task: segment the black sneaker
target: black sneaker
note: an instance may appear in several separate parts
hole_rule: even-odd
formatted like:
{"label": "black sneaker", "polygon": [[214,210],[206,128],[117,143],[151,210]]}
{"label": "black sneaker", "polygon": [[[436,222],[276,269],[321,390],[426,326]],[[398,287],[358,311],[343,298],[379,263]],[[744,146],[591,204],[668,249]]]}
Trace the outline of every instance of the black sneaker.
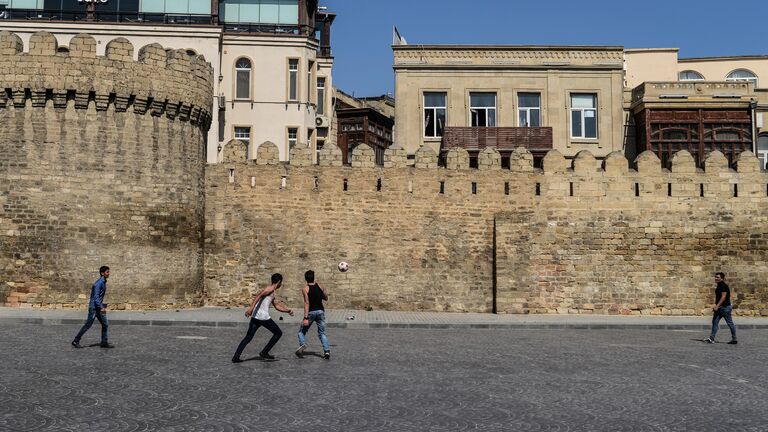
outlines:
{"label": "black sneaker", "polygon": [[79,341],[72,341],[71,344],[74,348],[79,349],[79,348],[83,348],[82,345],[80,345]]}
{"label": "black sneaker", "polygon": [[266,360],[273,360],[276,358],[268,353],[262,352],[260,354],[259,352],[259,357]]}
{"label": "black sneaker", "polygon": [[330,358],[330,353],[329,351],[325,351],[324,354],[324,359],[329,360]]}
{"label": "black sneaker", "polygon": [[711,337],[706,339],[703,341],[710,344],[714,344],[715,342]]}
{"label": "black sneaker", "polygon": [[232,363],[240,363],[244,361],[239,357],[233,357],[231,360]]}
{"label": "black sneaker", "polygon": [[99,346],[102,348],[114,348],[116,347],[112,344],[108,343],[101,343]]}
{"label": "black sneaker", "polygon": [[738,343],[738,341],[736,340],[730,340],[732,341],[728,342],[728,344],[734,345]]}

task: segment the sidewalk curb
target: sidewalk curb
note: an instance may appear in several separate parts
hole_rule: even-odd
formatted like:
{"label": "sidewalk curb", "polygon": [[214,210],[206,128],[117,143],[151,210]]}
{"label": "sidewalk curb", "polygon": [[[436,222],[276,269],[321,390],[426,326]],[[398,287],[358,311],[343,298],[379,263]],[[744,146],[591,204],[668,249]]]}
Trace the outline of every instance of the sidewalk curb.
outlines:
{"label": "sidewalk curb", "polygon": [[[571,330],[709,330],[711,325],[701,324],[625,324],[603,323],[465,323],[449,324],[439,323],[433,324],[425,323],[381,322],[329,322],[325,325],[329,328],[356,329],[418,329],[439,330],[462,329],[498,329]],[[193,328],[197,327],[210,328],[247,328],[249,322],[216,321],[162,320],[133,320],[115,319],[110,321],[110,325],[127,326],[175,327]],[[82,325],[84,319],[62,318],[1,317],[0,324],[71,325]],[[737,324],[738,330],[768,330],[768,324]],[[282,322],[279,324],[296,325],[299,322]]]}

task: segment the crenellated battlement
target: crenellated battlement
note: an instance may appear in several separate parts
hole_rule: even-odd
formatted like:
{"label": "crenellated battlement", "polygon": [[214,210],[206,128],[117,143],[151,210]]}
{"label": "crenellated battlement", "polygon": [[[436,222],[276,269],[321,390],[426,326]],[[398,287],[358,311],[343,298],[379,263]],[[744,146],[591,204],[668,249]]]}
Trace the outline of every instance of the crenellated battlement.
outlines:
{"label": "crenellated battlement", "polygon": [[760,161],[750,152],[741,153],[735,170],[729,168],[727,158],[719,150],[709,154],[702,169],[697,168],[693,157],[687,150],[680,151],[671,159],[671,169],[664,169],[658,157],[650,151],[643,152],[635,161],[636,169],[630,169],[629,161],[619,152],[610,153],[604,160],[598,160],[588,151],[581,151],[570,161],[556,150],[550,151],[543,160],[543,168],[534,168],[532,154],[522,147],[515,150],[511,157],[509,169],[502,169],[500,155],[495,149],[485,148],[478,157],[478,168],[470,169],[467,150],[454,148],[447,153],[444,166],[438,166],[438,156],[427,146],[417,151],[414,166],[408,166],[398,147],[392,147],[385,152],[385,166],[376,166],[373,151],[364,144],[353,149],[351,166],[342,166],[341,153],[334,145],[321,149],[318,165],[312,164],[311,152],[305,144],[292,148],[290,163],[279,162],[275,144],[266,142],[257,148],[256,160],[245,160],[245,144],[234,140],[225,146],[223,164],[219,167],[209,165],[209,171],[216,173],[210,182],[260,186],[275,190],[314,191],[363,191],[383,193],[435,194],[442,184],[442,194],[446,194],[446,184],[452,185],[449,189],[464,196],[470,195],[495,197],[502,191],[507,195],[620,200],[684,198],[747,198],[755,200],[768,200],[768,172],[760,170]]}
{"label": "crenellated battlement", "polygon": [[26,51],[19,35],[3,31],[0,36],[0,108],[11,106],[21,109],[29,103],[34,107],[43,107],[50,103],[56,108],[65,108],[72,103],[76,109],[86,109],[93,105],[98,112],[113,109],[118,112],[130,110],[137,114],[150,114],[190,122],[206,130],[210,127],[212,99],[212,68],[202,55],[191,56],[183,50],[167,50],[157,43],[139,48],[138,61],[133,60],[134,47],[126,38],[117,38],[107,44],[104,56],[96,56],[96,39],[84,33],[73,37],[65,52],[60,52],[55,36],[45,31],[32,34]]}

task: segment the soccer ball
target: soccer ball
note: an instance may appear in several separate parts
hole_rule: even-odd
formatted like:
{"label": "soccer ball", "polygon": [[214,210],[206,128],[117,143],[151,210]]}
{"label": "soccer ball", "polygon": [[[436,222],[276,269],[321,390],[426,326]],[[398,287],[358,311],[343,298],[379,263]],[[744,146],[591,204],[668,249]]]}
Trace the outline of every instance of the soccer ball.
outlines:
{"label": "soccer ball", "polygon": [[340,272],[344,272],[348,271],[349,267],[348,263],[343,261],[338,264],[338,269]]}

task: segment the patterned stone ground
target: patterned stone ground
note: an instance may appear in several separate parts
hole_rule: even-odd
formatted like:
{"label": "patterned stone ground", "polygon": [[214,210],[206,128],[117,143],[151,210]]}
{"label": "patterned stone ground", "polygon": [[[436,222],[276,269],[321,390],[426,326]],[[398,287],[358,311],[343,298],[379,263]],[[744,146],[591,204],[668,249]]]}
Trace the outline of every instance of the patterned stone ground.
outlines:
{"label": "patterned stone ground", "polygon": [[[78,326],[69,325],[51,326],[8,324],[0,326],[0,431],[466,431],[768,431],[768,377],[764,371],[768,350],[768,330],[742,331],[740,345],[708,345],[694,340],[706,336],[700,332],[632,330],[519,330],[331,329],[332,359],[328,362],[319,357],[319,343],[313,333],[306,359],[294,358],[295,327],[282,324],[285,336],[273,351],[277,361],[250,360],[235,366],[229,360],[244,331],[240,329],[113,326],[112,340],[118,347],[108,351],[96,346],[75,351],[68,345]],[[268,337],[262,328],[244,355],[252,359]],[[98,323],[84,338],[85,344],[98,343]]]}

